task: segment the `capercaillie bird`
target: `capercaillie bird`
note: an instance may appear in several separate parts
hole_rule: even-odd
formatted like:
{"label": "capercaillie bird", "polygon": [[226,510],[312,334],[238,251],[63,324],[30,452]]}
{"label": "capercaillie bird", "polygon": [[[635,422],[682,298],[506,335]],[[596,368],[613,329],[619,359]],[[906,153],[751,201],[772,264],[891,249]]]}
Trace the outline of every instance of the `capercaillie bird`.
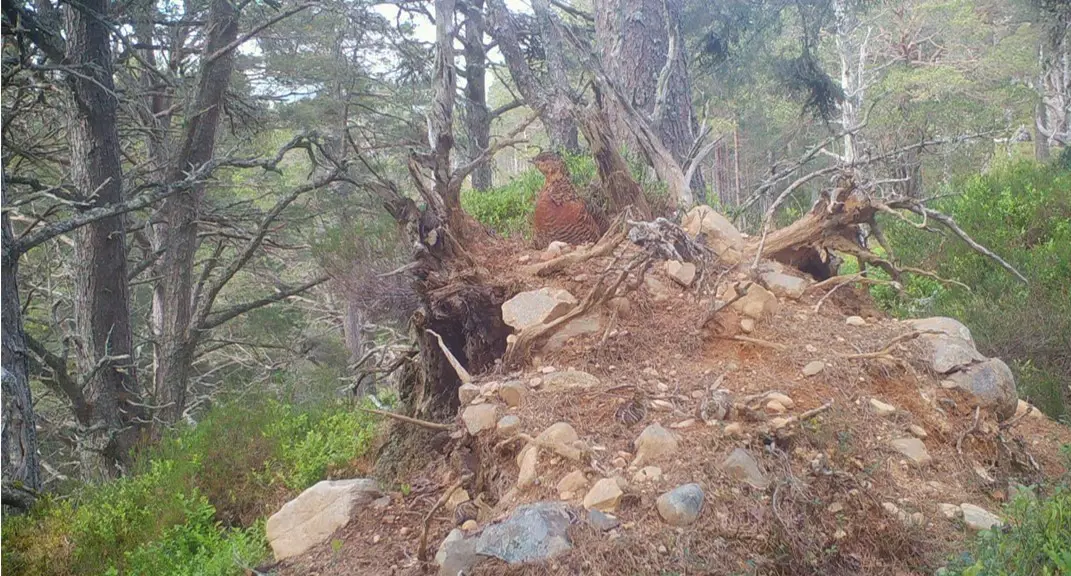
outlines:
{"label": "capercaillie bird", "polygon": [[537,247],[543,248],[553,241],[560,241],[575,245],[597,241],[608,226],[604,215],[600,209],[578,195],[562,158],[553,152],[542,152],[533,158],[532,162],[545,178],[545,183],[538,195],[534,215],[534,234]]}

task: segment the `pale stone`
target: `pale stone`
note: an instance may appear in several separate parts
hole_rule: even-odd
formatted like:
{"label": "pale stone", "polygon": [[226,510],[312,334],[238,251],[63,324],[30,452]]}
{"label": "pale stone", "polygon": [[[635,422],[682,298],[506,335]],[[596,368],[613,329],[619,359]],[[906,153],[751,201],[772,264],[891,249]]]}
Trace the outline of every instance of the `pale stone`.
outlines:
{"label": "pale stone", "polygon": [[740,233],[727,218],[709,206],[703,205],[698,205],[689,210],[682,222],[682,227],[691,237],[695,238],[702,234],[705,238],[707,243],[720,258],[721,262],[731,265],[737,264],[741,261],[744,239]]}
{"label": "pale stone", "polygon": [[696,273],[696,268],[695,264],[688,262],[682,262],[674,260],[665,261],[664,269],[667,275],[677,283],[685,287],[689,287],[695,279]]}
{"label": "pale stone", "polygon": [[748,334],[752,333],[755,329],[755,320],[751,318],[744,318],[740,320],[740,327],[743,332]]}
{"label": "pale stone", "polygon": [[725,435],[733,437],[741,436],[743,432],[743,427],[741,423],[737,422],[732,423],[728,424],[724,427],[723,432]]}
{"label": "pale stone", "polygon": [[352,480],[322,481],[305,490],[269,518],[266,525],[266,536],[277,561],[301,554],[328,539],[335,531],[348,523],[355,509],[366,505],[382,495],[373,479],[350,479]]}
{"label": "pale stone", "polygon": [[498,434],[503,437],[508,437],[512,436],[518,432],[520,428],[520,420],[518,416],[514,415],[506,415],[499,420],[496,426]]}
{"label": "pale stone", "polygon": [[523,489],[533,485],[538,477],[539,456],[540,450],[538,446],[528,446],[522,452],[520,456],[520,468],[516,485],[518,489]]}
{"label": "pale stone", "polygon": [[924,467],[932,462],[932,458],[929,454],[923,442],[916,437],[895,439],[890,441],[890,446],[908,459],[911,463],[917,467]]}
{"label": "pale stone", "polygon": [[576,493],[588,487],[588,481],[583,472],[575,468],[574,470],[562,477],[556,486],[557,490],[561,493],[569,492]]}
{"label": "pale stone", "polygon": [[866,320],[859,316],[850,316],[846,318],[845,323],[850,326],[856,327],[860,327],[867,326]]}
{"label": "pale stone", "polygon": [[947,503],[939,503],[938,505],[939,509],[943,516],[952,521],[962,515],[962,511],[960,507],[956,505]]}
{"label": "pale stone", "polygon": [[764,489],[768,486],[769,482],[765,475],[760,469],[757,463],[748,451],[742,448],[737,448],[721,463],[721,468],[728,476],[737,480],[745,482],[755,488],[760,489]]}
{"label": "pale stone", "polygon": [[911,424],[908,429],[911,434],[921,439],[925,439],[928,435],[927,431],[922,427],[918,425]]}
{"label": "pale stone", "polygon": [[659,482],[662,478],[662,469],[656,466],[645,466],[633,475],[633,482],[639,484],[651,482]]}
{"label": "pale stone", "polygon": [[664,301],[675,295],[674,291],[668,286],[650,274],[644,276],[644,284],[647,290],[656,302],[660,301]]}
{"label": "pale stone", "polygon": [[577,303],[576,298],[566,290],[555,288],[544,287],[538,290],[522,292],[502,304],[503,321],[508,325],[519,331],[532,326],[549,322],[567,314]]}
{"label": "pale stone", "polygon": [[631,466],[637,467],[659,460],[672,455],[678,451],[678,441],[674,435],[656,422],[647,426],[634,441],[635,455]]}
{"label": "pale stone", "polygon": [[559,455],[572,460],[580,460],[582,452],[578,446],[580,443],[578,436],[574,428],[566,422],[558,422],[549,427],[537,436],[537,440],[543,445]]}
{"label": "pale stone", "polygon": [[458,489],[453,492],[444,505],[448,511],[452,512],[460,505],[470,500],[470,495],[465,489]]}
{"label": "pale stone", "polygon": [[521,401],[528,391],[527,387],[522,383],[518,381],[511,381],[502,384],[498,390],[498,397],[510,407],[520,406]]}
{"label": "pale stone", "polygon": [[770,400],[766,405],[766,411],[777,414],[781,414],[785,413],[787,409],[780,403],[774,400]]}
{"label": "pale stone", "polygon": [[[734,302],[731,306],[738,313],[756,320],[760,320],[770,315],[776,314],[780,307],[777,297],[773,293],[756,283],[751,283],[746,288],[747,294]],[[730,286],[723,297],[725,301],[732,301],[737,295],[734,287]]]}
{"label": "pale stone", "polygon": [[480,393],[480,388],[473,384],[462,384],[458,389],[458,395],[460,403],[462,406],[470,404]]}
{"label": "pale stone", "polygon": [[988,530],[996,526],[998,527],[1002,525],[1001,519],[996,515],[976,505],[964,503],[960,507],[962,511],[964,522],[969,529],[976,531]]}
{"label": "pale stone", "polygon": [[886,417],[895,414],[897,410],[896,407],[881,401],[875,398],[871,398],[869,402],[873,412],[879,416]]}
{"label": "pale stone", "polygon": [[607,307],[612,311],[616,311],[619,318],[625,319],[631,314],[632,308],[630,300],[627,297],[619,296],[610,299],[607,303]]}
{"label": "pale stone", "polygon": [[823,371],[826,365],[821,361],[816,360],[808,363],[802,370],[802,374],[805,376],[810,377],[814,376]]}
{"label": "pale stone", "polygon": [[495,428],[497,419],[497,408],[492,404],[482,404],[466,407],[462,414],[462,419],[469,434],[474,436],[486,430],[491,430]]}
{"label": "pale stone", "polygon": [[808,280],[785,272],[784,268],[775,262],[766,262],[760,268],[759,281],[776,296],[797,300],[803,296],[810,284]]}
{"label": "pale stone", "polygon": [[603,478],[598,481],[589,491],[583,500],[583,505],[585,509],[595,509],[604,512],[613,512],[617,507],[623,493],[616,480],[612,478]]}
{"label": "pale stone", "polygon": [[558,328],[546,341],[543,347],[544,351],[551,352],[556,351],[561,349],[572,339],[591,334],[601,334],[604,329],[604,322],[602,316],[596,313],[591,313],[573,319]]}
{"label": "pale stone", "polygon": [[788,409],[792,409],[794,406],[794,400],[789,396],[780,392],[771,392],[765,395],[766,400],[775,401]]}
{"label": "pale stone", "polygon": [[589,373],[577,370],[566,370],[549,373],[543,376],[543,389],[550,391],[556,391],[577,388],[590,388],[599,384],[599,379]]}
{"label": "pale stone", "polygon": [[681,421],[676,422],[670,425],[671,428],[676,429],[684,429],[689,428],[695,425],[697,421],[693,418],[689,418]]}
{"label": "pale stone", "polygon": [[1041,419],[1045,418],[1044,414],[1034,406],[1025,400],[1018,400],[1015,415],[1015,417],[1020,417],[1030,411],[1029,418]]}

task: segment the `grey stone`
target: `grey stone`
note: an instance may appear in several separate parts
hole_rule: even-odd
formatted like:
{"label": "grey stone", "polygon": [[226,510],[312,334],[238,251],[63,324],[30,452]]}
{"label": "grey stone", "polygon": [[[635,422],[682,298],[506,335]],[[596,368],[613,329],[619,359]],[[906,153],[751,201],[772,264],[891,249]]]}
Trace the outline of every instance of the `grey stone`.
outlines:
{"label": "grey stone", "polygon": [[802,370],[803,375],[809,377],[816,375],[825,369],[825,364],[821,361],[816,360],[808,363]]}
{"label": "grey stone", "polygon": [[620,525],[620,521],[617,517],[607,514],[596,509],[591,509],[588,513],[588,523],[592,526],[602,531],[608,531],[613,529]]}
{"label": "grey stone", "polygon": [[675,526],[681,526],[694,523],[698,518],[702,510],[704,502],[704,492],[698,484],[690,483],[678,487],[661,495],[656,502],[656,506],[662,519],[669,524]]}
{"label": "grey stone", "polygon": [[644,429],[634,442],[634,446],[636,455],[631,464],[634,468],[648,463],[657,461],[673,454],[678,450],[678,441],[674,435],[657,423],[653,423]]}
{"label": "grey stone", "polygon": [[731,265],[737,264],[741,261],[744,242],[742,235],[728,219],[707,205],[698,205],[689,210],[682,222],[682,227],[688,234],[694,238],[702,234],[715,253],[719,255],[721,262]]}
{"label": "grey stone", "polygon": [[1003,361],[997,358],[993,358],[981,363],[973,365],[962,371],[949,375],[948,380],[956,387],[970,393],[976,400],[979,405],[993,410],[1000,420],[1010,418],[1015,414],[1018,404],[1018,399],[1016,385],[1013,373]]}
{"label": "grey stone", "polygon": [[355,509],[368,504],[382,495],[374,479],[351,479],[350,480],[322,481],[305,490],[269,518],[266,525],[266,535],[276,560],[280,560],[301,554],[310,548],[327,540],[335,531],[348,523]]}
{"label": "grey stone", "polygon": [[736,448],[722,463],[721,467],[724,472],[732,478],[745,482],[757,489],[764,489],[768,486],[769,482],[764,473],[762,472],[757,463],[747,450],[740,448]]}
{"label": "grey stone", "polygon": [[567,370],[552,372],[543,376],[543,380],[542,389],[550,391],[563,390],[575,388],[590,388],[599,384],[599,379],[589,373],[577,370]]}
{"label": "grey stone", "polygon": [[435,558],[436,563],[439,567],[439,576],[456,576],[460,573],[466,573],[481,560],[476,551],[477,538],[465,538],[462,530],[454,528],[440,546]]}
{"label": "grey stone", "polygon": [[960,506],[962,511],[964,522],[969,529],[977,531],[988,530],[995,526],[1000,526],[1002,523],[999,517],[978,506],[965,503]]}
{"label": "grey stone", "polygon": [[556,332],[550,337],[547,340],[543,347],[544,351],[551,352],[559,350],[564,347],[570,339],[589,334],[594,334],[601,333],[604,328],[604,324],[602,316],[597,313],[591,313],[573,319],[558,328]]}
{"label": "grey stone", "polygon": [[538,290],[528,291],[519,293],[502,304],[503,321],[508,325],[519,331],[529,327],[554,320],[568,313],[577,303],[576,298],[570,293],[563,289],[545,287]]}
{"label": "grey stone", "polygon": [[945,374],[968,366],[973,363],[982,361],[986,358],[978,352],[969,329],[955,319],[944,317],[933,317],[921,319],[909,320],[905,323],[923,333],[920,338],[928,352],[931,366],[936,373]]}
{"label": "grey stone", "polygon": [[499,435],[506,437],[511,436],[519,431],[520,427],[520,419],[515,415],[507,415],[500,418],[496,426]]}
{"label": "grey stone", "polygon": [[494,429],[496,422],[497,410],[495,406],[490,404],[480,404],[466,407],[462,414],[462,419],[469,434],[476,435],[483,431]]}
{"label": "grey stone", "polygon": [[498,558],[510,564],[516,564],[544,561],[571,550],[572,545],[567,533],[570,522],[567,504],[560,502],[549,502],[543,501],[519,507],[505,520],[484,529],[476,542],[476,554]]}
{"label": "grey stone", "polygon": [[760,282],[771,292],[777,296],[791,299],[798,300],[803,296],[810,284],[808,281],[802,278],[779,271],[767,271],[761,273],[759,277]]}
{"label": "grey stone", "polygon": [[945,335],[966,341],[973,348],[975,345],[970,330],[960,322],[952,318],[944,317],[932,317],[928,318],[907,320],[906,323],[916,330],[923,332],[939,332]]}

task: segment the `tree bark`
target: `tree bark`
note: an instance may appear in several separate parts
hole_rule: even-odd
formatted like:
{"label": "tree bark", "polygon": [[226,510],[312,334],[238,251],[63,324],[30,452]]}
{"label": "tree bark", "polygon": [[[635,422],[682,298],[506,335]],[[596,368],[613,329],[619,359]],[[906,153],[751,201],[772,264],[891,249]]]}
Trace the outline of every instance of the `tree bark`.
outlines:
{"label": "tree bark", "polygon": [[578,130],[572,114],[573,105],[567,91],[569,81],[561,75],[564,68],[563,42],[552,23],[554,15],[546,5],[545,0],[537,0],[532,4],[538,19],[542,44],[547,53],[548,78],[537,77],[521,50],[513,17],[502,0],[488,0],[490,23],[489,33],[498,41],[498,45],[513,80],[528,106],[540,110],[540,120],[546,129],[552,150],[574,152],[579,151]]}
{"label": "tree bark", "polygon": [[[681,0],[596,0],[594,4],[596,23],[596,44],[605,68],[635,108],[648,116],[652,127],[675,159],[682,166],[686,164],[695,139],[696,128],[685,47],[680,39]],[[626,112],[612,100],[607,107],[615,137],[633,151],[642,153],[643,149],[637,142],[625,119]],[[698,170],[690,185],[694,191],[701,191],[705,186]],[[673,55],[670,60],[671,31],[675,34]]]}
{"label": "tree bark", "polygon": [[[36,492],[40,487],[39,466],[34,411],[28,376],[28,354],[22,318],[22,307],[18,287],[18,260],[21,255],[13,248],[14,240],[8,215],[5,211],[2,216],[2,259],[0,263],[0,290],[2,294],[2,351],[0,373],[2,384],[2,443],[2,457],[0,462],[5,490],[9,484],[16,490],[26,488]],[[7,187],[6,176],[0,193],[5,192]]]}
{"label": "tree bark", "polygon": [[[83,466],[83,475],[91,480],[115,477],[127,463],[140,428],[140,411],[130,402],[139,397],[132,342],[127,274],[125,227],[122,215],[96,220],[80,230],[74,246],[74,313],[79,343],[77,357],[80,372],[86,376],[85,396],[90,409],[89,421],[80,435],[79,457]],[[105,0],[89,0],[67,10],[67,63],[81,72],[66,76],[73,102],[68,119],[72,181],[93,208],[121,203],[123,181],[117,124],[117,98],[114,88],[110,35],[106,22],[109,3]]]}
{"label": "tree bark", "polygon": [[[201,181],[189,189],[167,199],[159,210],[155,249],[166,248],[160,265],[159,298],[155,330],[158,339],[155,362],[155,403],[160,406],[158,417],[166,425],[176,423],[183,415],[194,350],[199,335],[192,324],[194,258],[198,245],[197,222],[204,196],[205,184]],[[198,91],[187,125],[185,139],[176,163],[171,169],[168,178],[169,182],[181,181],[187,172],[211,160],[224,96],[234,67],[234,51],[224,49],[238,38],[238,19],[235,7],[229,0],[212,0],[208,21],[208,41],[205,47]]]}
{"label": "tree bark", "polygon": [[[491,116],[487,105],[485,80],[487,57],[483,40],[485,29],[483,0],[470,0],[465,7],[465,37],[464,44],[466,88],[465,116],[469,147],[468,154],[470,160],[476,160],[490,145]],[[488,190],[492,185],[492,167],[490,160],[481,162],[473,171],[471,178],[472,187],[478,190]]]}

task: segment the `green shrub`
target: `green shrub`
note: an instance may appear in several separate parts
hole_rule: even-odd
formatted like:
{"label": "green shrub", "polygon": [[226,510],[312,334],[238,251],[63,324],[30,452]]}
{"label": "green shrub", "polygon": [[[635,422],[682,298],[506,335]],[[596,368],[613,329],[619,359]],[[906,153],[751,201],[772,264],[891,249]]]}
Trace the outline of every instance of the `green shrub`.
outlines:
{"label": "green shrub", "polygon": [[1047,498],[1037,499],[1031,496],[1021,495],[1006,508],[1007,528],[980,532],[969,550],[949,566],[937,572],[942,576],[1071,576],[1071,488],[1063,485]]}
{"label": "green shrub", "polygon": [[1071,172],[1058,166],[1043,166],[1030,162],[1018,162],[969,179],[953,187],[950,195],[933,206],[950,216],[977,241],[995,251],[1028,277],[1029,284],[1023,284],[990,259],[980,255],[953,235],[936,236],[894,219],[886,221],[886,232],[903,264],[936,271],[942,278],[956,279],[970,287],[971,291],[917,275],[908,276],[904,284],[906,297],[901,297],[888,287],[877,287],[871,290],[877,301],[896,314],[912,316],[941,315],[956,317],[971,328],[981,353],[1004,359],[1017,374],[1020,396],[1030,400],[1055,419],[1067,414],[1067,390],[1062,384],[1071,380],[1071,275]]}
{"label": "green shrub", "polygon": [[369,448],[376,424],[372,416],[338,404],[303,410],[271,400],[217,405],[195,427],[176,430],[156,446],[141,453],[132,475],[104,484],[86,486],[67,499],[44,499],[28,516],[3,518],[3,567],[11,573],[48,576],[92,574],[141,575],[238,575],[267,555],[262,520],[288,498],[326,476],[349,468]]}

